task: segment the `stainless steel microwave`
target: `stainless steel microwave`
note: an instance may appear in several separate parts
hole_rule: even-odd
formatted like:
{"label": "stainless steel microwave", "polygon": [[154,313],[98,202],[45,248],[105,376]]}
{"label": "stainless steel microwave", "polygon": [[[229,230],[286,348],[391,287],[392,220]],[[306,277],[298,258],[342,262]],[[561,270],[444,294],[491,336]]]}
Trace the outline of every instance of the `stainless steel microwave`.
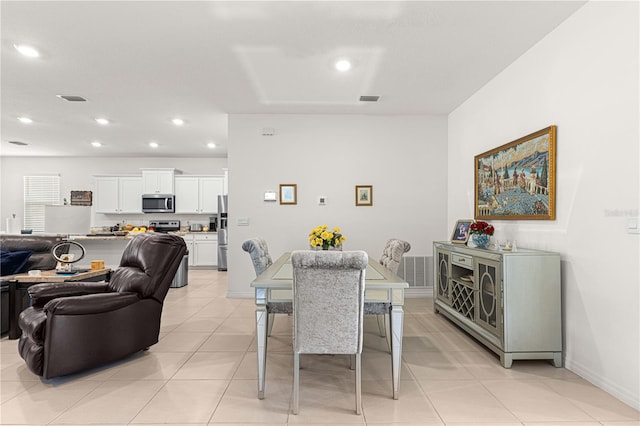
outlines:
{"label": "stainless steel microwave", "polygon": [[167,194],[146,194],[142,196],[142,209],[143,213],[175,213],[175,196]]}

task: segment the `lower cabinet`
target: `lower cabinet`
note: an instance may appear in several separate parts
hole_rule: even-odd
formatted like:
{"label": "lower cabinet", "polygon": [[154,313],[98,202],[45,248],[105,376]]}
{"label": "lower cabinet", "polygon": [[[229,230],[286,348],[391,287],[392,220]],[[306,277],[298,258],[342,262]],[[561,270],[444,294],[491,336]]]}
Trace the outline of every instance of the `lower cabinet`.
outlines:
{"label": "lower cabinet", "polygon": [[189,266],[206,266],[213,267],[217,266],[217,247],[218,249],[217,233],[193,233],[184,235],[185,242],[189,251]]}
{"label": "lower cabinet", "polygon": [[562,367],[562,335],[560,257],[558,253],[521,249],[511,252],[473,248],[446,242],[434,242],[434,310],[448,318],[500,356],[502,366],[510,368],[514,359],[551,359],[556,367]]}

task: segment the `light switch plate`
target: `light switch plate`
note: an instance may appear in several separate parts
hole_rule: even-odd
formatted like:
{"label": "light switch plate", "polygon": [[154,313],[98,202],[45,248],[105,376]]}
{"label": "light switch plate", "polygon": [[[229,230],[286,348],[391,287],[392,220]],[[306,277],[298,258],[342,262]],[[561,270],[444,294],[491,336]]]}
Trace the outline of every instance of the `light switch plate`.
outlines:
{"label": "light switch plate", "polygon": [[237,220],[237,225],[240,226],[248,226],[250,221],[248,217],[239,217]]}

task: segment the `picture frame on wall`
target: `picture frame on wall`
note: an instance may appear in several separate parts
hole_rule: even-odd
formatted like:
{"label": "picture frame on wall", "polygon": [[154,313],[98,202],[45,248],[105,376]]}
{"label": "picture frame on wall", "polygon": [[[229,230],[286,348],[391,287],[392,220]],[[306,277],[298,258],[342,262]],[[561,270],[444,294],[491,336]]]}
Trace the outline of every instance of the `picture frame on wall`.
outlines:
{"label": "picture frame on wall", "polygon": [[475,219],[484,220],[490,219],[513,220],[526,219],[555,220],[556,188],[556,126],[553,125],[478,155],[474,156],[475,180]]}
{"label": "picture frame on wall", "polygon": [[458,244],[467,244],[470,234],[470,227],[473,222],[473,219],[461,219],[457,220],[451,235],[450,242]]}
{"label": "picture frame on wall", "polygon": [[70,204],[76,206],[92,206],[92,191],[70,191]]}
{"label": "picture frame on wall", "polygon": [[280,184],[280,205],[293,205],[297,204],[297,184]]}
{"label": "picture frame on wall", "polygon": [[373,200],[372,185],[357,185],[355,188],[355,200],[356,206],[373,206]]}

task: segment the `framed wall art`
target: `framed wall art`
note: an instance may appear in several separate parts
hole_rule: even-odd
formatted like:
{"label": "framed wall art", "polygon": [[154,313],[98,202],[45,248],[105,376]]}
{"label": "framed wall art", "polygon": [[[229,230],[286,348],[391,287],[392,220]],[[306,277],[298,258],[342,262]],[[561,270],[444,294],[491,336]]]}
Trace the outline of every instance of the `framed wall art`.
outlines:
{"label": "framed wall art", "polygon": [[355,188],[355,197],[356,206],[372,206],[373,202],[372,185],[357,185]]}
{"label": "framed wall art", "polygon": [[92,206],[92,191],[71,191],[70,196],[70,204],[78,206]]}
{"label": "framed wall art", "polygon": [[473,219],[459,219],[456,223],[453,230],[450,241],[454,243],[466,244],[469,238],[470,234],[469,230],[472,223],[473,223]]}
{"label": "framed wall art", "polygon": [[297,204],[297,184],[280,184],[280,205],[293,205]]}
{"label": "framed wall art", "polygon": [[555,220],[556,174],[556,126],[551,126],[481,154],[474,156],[475,178],[475,219],[524,219]]}

